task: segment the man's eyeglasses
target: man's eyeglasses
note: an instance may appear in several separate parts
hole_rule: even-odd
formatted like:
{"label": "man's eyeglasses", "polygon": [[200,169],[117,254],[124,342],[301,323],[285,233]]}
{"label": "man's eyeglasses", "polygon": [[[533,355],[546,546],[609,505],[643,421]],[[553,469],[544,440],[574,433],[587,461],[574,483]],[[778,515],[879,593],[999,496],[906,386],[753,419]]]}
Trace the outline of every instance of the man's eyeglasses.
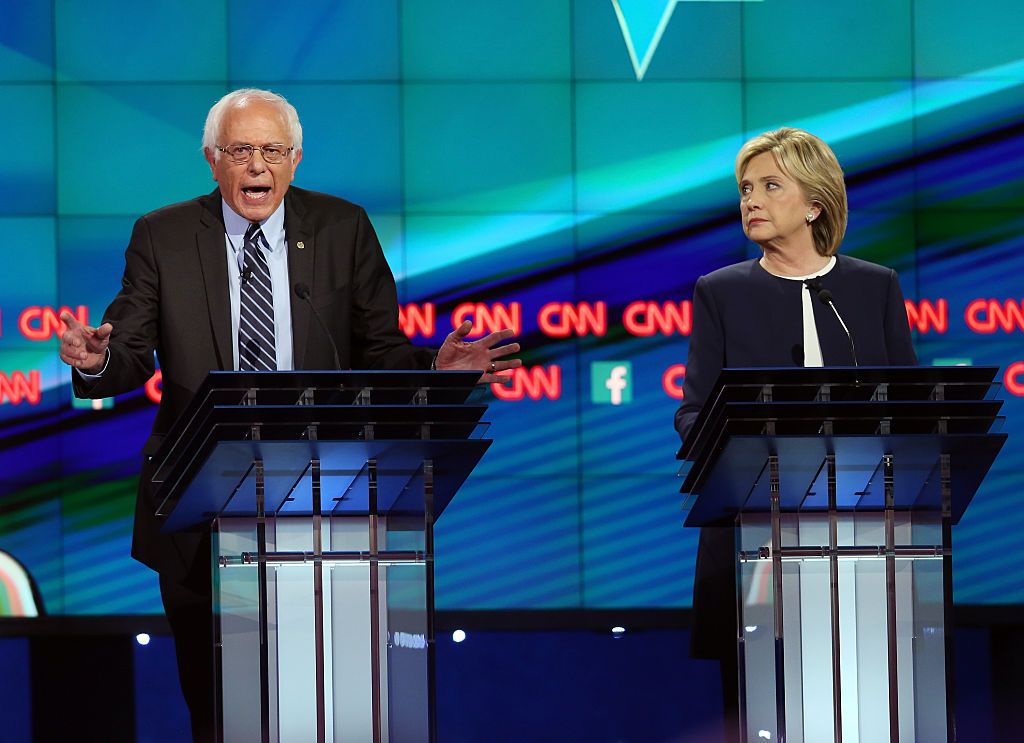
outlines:
{"label": "man's eyeglasses", "polygon": [[224,147],[215,148],[225,154],[233,164],[244,164],[250,161],[255,150],[259,150],[265,162],[271,164],[281,163],[294,148],[275,144],[260,147],[248,144],[237,144]]}

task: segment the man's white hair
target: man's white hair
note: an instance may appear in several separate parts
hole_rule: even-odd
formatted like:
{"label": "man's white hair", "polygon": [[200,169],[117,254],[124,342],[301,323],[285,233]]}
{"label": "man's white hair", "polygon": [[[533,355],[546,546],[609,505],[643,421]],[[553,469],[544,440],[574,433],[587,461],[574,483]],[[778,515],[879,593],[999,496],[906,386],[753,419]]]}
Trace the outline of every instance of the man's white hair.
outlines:
{"label": "man's white hair", "polygon": [[286,122],[291,139],[289,144],[292,148],[291,156],[294,161],[296,152],[302,148],[302,129],[296,109],[284,97],[269,90],[250,88],[234,90],[225,95],[212,106],[206,119],[201,148],[212,153],[217,160],[221,153],[217,149],[223,118],[229,109],[246,105],[251,100],[265,101],[279,108]]}

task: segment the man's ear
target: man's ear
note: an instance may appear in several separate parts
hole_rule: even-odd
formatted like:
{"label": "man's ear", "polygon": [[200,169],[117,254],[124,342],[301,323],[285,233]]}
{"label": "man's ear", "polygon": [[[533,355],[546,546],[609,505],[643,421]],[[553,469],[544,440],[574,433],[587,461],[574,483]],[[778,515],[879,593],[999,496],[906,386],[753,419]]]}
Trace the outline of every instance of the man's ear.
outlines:
{"label": "man's ear", "polygon": [[210,167],[212,176],[215,181],[218,180],[216,172],[216,159],[215,155],[210,148],[204,148],[203,150],[204,156]]}

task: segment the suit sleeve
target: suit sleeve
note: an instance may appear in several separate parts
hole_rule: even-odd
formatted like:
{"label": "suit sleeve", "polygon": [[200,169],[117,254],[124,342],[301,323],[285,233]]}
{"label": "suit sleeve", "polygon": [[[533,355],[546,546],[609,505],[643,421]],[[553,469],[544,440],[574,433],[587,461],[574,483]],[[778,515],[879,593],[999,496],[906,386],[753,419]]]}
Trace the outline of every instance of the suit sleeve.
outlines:
{"label": "suit sleeve", "polygon": [[388,265],[376,234],[364,210],[360,210],[357,225],[352,308],[353,315],[352,326],[354,343],[353,368],[374,369],[430,369],[434,356],[432,350],[413,345],[399,326],[397,291],[393,275]]}
{"label": "suit sleeve", "polygon": [[109,346],[109,359],[105,370],[99,378],[85,378],[73,373],[73,385],[76,396],[88,398],[103,398],[125,393],[137,388],[149,380],[155,371],[154,350],[157,346],[159,331],[159,274],[148,224],[144,217],[135,222],[130,242],[125,253],[125,268],[121,283],[121,290],[104,313],[103,322],[109,322],[113,326]]}
{"label": "suit sleeve", "polygon": [[721,321],[712,292],[705,277],[700,277],[696,283],[693,299],[693,323],[690,336],[688,356],[683,388],[683,400],[675,415],[675,426],[680,438],[684,440],[706,401],[722,369],[724,361],[724,334]]}
{"label": "suit sleeve", "polygon": [[888,361],[889,365],[917,365],[918,361],[911,337],[904,297],[895,271],[890,271],[890,276],[885,318],[885,336]]}

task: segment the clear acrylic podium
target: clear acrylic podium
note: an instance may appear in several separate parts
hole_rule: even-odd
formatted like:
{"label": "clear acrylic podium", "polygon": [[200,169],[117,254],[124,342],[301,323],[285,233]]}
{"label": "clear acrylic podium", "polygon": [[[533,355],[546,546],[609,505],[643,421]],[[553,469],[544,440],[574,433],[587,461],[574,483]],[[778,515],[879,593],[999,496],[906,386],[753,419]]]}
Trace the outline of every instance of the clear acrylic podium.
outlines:
{"label": "clear acrylic podium", "polygon": [[215,640],[217,644],[218,732],[224,742],[305,743],[328,741],[434,741],[433,524],[489,446],[481,418],[487,406],[467,403],[479,372],[212,372],[157,456],[158,511],[168,532],[207,524],[212,530]]}
{"label": "clear acrylic podium", "polygon": [[725,369],[680,452],[684,464],[687,526],[734,526],[736,530],[736,592],[741,741],[790,743],[954,741],[951,626],[952,588],[950,527],[960,519],[1003,444],[994,368],[972,367]]}

